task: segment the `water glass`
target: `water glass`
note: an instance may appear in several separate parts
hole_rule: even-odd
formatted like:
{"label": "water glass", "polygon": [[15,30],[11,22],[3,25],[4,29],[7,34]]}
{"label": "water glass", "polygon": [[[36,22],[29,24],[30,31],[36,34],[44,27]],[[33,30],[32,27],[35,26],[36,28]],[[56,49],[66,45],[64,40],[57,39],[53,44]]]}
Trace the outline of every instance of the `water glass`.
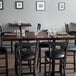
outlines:
{"label": "water glass", "polygon": [[20,38],[20,30],[16,30],[17,38]]}

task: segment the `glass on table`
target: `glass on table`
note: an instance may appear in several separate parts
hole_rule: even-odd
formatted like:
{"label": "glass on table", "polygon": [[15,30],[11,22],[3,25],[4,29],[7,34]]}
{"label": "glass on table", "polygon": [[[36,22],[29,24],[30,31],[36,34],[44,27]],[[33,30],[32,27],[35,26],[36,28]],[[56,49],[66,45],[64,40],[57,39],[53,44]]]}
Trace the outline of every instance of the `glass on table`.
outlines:
{"label": "glass on table", "polygon": [[18,21],[18,25],[21,25],[21,21]]}
{"label": "glass on table", "polygon": [[20,38],[20,30],[16,30],[17,39],[18,38]]}
{"label": "glass on table", "polygon": [[39,31],[35,31],[35,35],[36,37],[39,33]]}
{"label": "glass on table", "polygon": [[56,36],[57,34],[56,29],[52,29],[48,30],[48,36]]}
{"label": "glass on table", "polygon": [[57,33],[56,29],[53,29],[53,34],[56,35]]}
{"label": "glass on table", "polygon": [[38,34],[38,32],[35,32],[35,36],[39,35]]}
{"label": "glass on table", "polygon": [[22,32],[22,36],[25,37],[25,30],[23,28]]}

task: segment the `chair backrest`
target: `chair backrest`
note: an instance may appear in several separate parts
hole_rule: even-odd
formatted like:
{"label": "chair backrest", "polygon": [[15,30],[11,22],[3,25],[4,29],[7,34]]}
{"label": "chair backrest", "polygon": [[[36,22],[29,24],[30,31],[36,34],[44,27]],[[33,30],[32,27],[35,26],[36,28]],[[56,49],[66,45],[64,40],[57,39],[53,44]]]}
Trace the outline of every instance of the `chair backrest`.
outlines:
{"label": "chair backrest", "polygon": [[[29,53],[37,52],[35,50],[35,48],[32,52],[31,47],[32,45],[30,43],[26,42],[19,42],[15,44],[15,54],[18,59],[22,59],[22,56],[25,56]],[[29,54],[28,57],[30,56]]]}
{"label": "chair backrest", "polygon": [[25,34],[27,32],[29,32],[29,30],[25,30]]}
{"label": "chair backrest", "polygon": [[69,23],[71,24],[67,25],[69,24],[65,24],[65,29],[68,34],[72,35],[76,35],[76,24]]}
{"label": "chair backrest", "polygon": [[65,23],[65,30],[69,35],[69,28],[68,24]]}
{"label": "chair backrest", "polygon": [[50,46],[52,50],[52,52],[57,51],[61,52],[65,52],[66,54],[68,45],[68,40],[64,40],[66,41],[58,42],[54,42],[50,43]]}
{"label": "chair backrest", "polygon": [[[66,63],[67,52],[68,42],[66,40],[65,42],[55,43],[54,44],[54,45],[52,43],[51,47],[53,45],[53,47],[51,51],[50,52],[50,56],[57,58],[64,58],[64,59]],[[55,48],[54,49],[54,47],[55,47]]]}
{"label": "chair backrest", "polygon": [[71,22],[69,25],[69,31],[71,31],[76,32],[76,23]]}
{"label": "chair backrest", "polygon": [[37,26],[37,31],[41,29],[41,24],[39,22]]}

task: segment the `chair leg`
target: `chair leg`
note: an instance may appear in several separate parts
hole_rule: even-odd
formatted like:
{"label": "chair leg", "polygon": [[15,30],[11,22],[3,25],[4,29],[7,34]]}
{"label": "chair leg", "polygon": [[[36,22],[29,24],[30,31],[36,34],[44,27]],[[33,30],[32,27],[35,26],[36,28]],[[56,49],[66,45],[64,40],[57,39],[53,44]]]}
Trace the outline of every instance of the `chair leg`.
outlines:
{"label": "chair leg", "polygon": [[41,48],[39,46],[39,72],[41,72]]}
{"label": "chair leg", "polygon": [[11,55],[13,52],[13,41],[11,41]]}
{"label": "chair leg", "polygon": [[19,61],[19,71],[18,76],[22,76],[22,63],[23,62]]}
{"label": "chair leg", "polygon": [[18,75],[18,61],[16,55],[16,46],[15,48],[15,74]]}
{"label": "chair leg", "polygon": [[61,76],[66,76],[65,72],[66,74],[66,59],[63,59],[62,64],[63,62],[63,75]]}
{"label": "chair leg", "polygon": [[74,60],[74,72],[76,72],[76,67],[75,56],[75,51],[73,56],[74,58],[73,57]]}
{"label": "chair leg", "polygon": [[46,56],[45,54],[45,58],[44,69],[44,76],[46,76]]}
{"label": "chair leg", "polygon": [[55,76],[55,72],[54,74],[55,68],[55,59],[52,59],[52,70],[51,75],[54,76]]}
{"label": "chair leg", "polygon": [[15,72],[16,76],[19,76],[18,73],[19,68],[18,68],[20,64],[19,63],[17,59],[15,57]]}
{"label": "chair leg", "polygon": [[52,71],[51,67],[52,63],[50,58],[49,60],[49,71],[48,76],[52,76],[52,72],[50,71]]}
{"label": "chair leg", "polygon": [[33,60],[33,76],[36,76],[35,69],[35,60]]}
{"label": "chair leg", "polygon": [[40,57],[40,52],[39,50],[37,62],[37,67],[40,63],[39,64]]}
{"label": "chair leg", "polygon": [[28,61],[29,66],[30,70],[31,73],[31,61]]}
{"label": "chair leg", "polygon": [[59,68],[60,76],[62,76],[62,64],[64,67],[62,59],[60,59],[60,64]]}
{"label": "chair leg", "polygon": [[5,65],[6,63],[6,76],[8,76],[8,55],[6,53]]}

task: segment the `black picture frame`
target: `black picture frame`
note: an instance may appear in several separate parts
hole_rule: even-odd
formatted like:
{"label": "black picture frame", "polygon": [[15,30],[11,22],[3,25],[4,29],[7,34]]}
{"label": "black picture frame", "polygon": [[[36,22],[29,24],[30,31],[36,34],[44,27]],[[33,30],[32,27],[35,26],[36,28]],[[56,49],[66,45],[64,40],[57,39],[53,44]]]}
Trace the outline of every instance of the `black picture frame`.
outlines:
{"label": "black picture frame", "polygon": [[15,1],[15,8],[18,9],[23,9],[23,1]]}
{"label": "black picture frame", "polygon": [[46,9],[46,2],[44,1],[36,1],[36,11],[45,11]]}
{"label": "black picture frame", "polygon": [[65,2],[58,2],[58,10],[62,11],[65,10]]}
{"label": "black picture frame", "polygon": [[0,0],[0,10],[3,10],[3,0]]}

